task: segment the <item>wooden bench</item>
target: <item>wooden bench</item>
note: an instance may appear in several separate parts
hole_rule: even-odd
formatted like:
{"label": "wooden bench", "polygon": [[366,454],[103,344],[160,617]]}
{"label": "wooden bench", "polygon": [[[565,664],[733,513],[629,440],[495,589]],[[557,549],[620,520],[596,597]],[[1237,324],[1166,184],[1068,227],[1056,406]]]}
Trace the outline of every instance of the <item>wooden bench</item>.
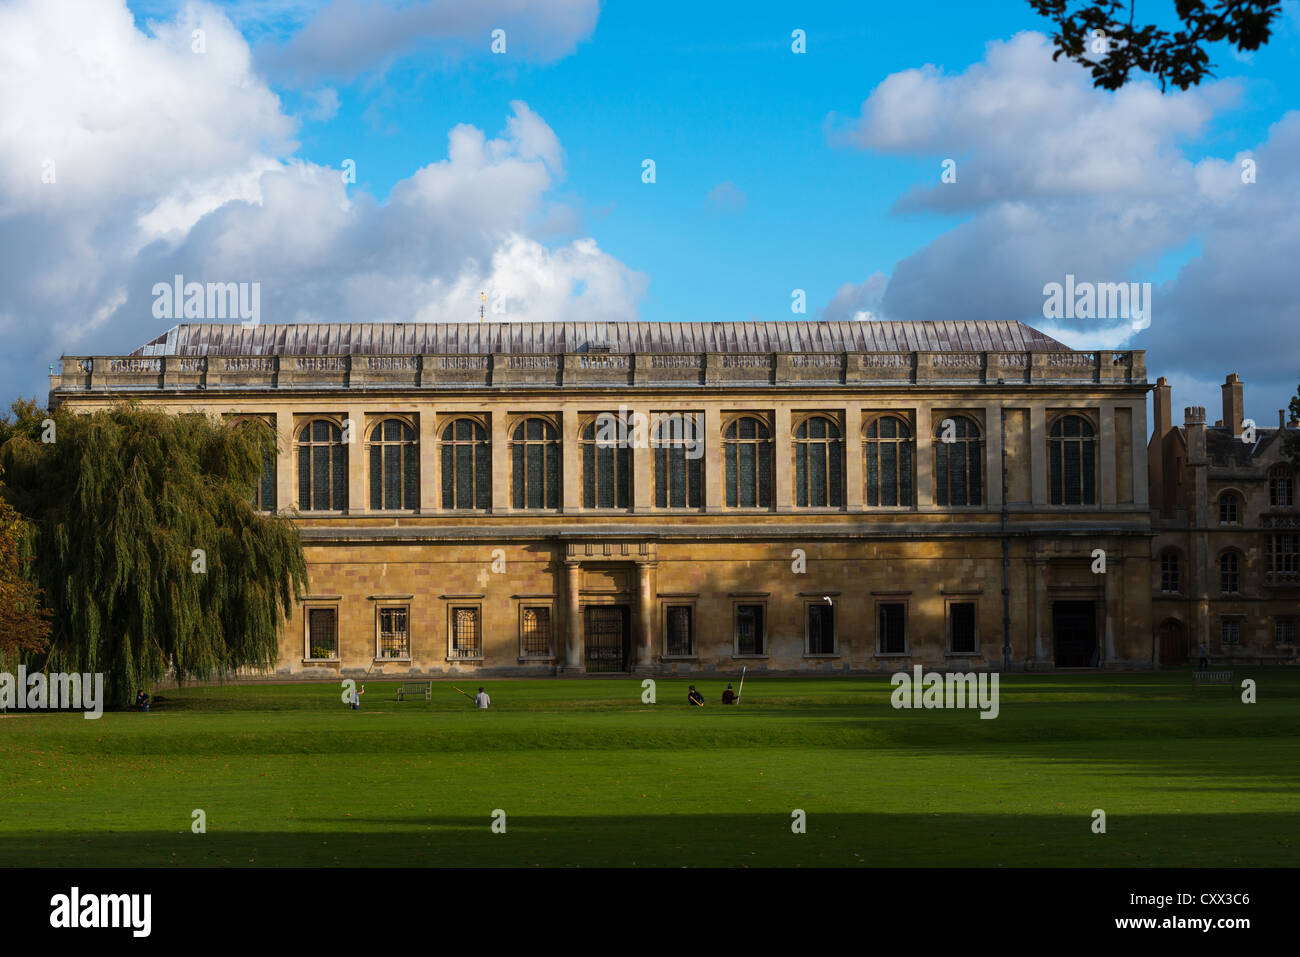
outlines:
{"label": "wooden bench", "polygon": [[431,700],[432,681],[428,682],[406,683],[399,685],[396,695],[399,702],[408,696],[421,696],[426,700]]}
{"label": "wooden bench", "polygon": [[1213,685],[1229,685],[1233,684],[1233,671],[1216,670],[1214,671],[1198,671],[1194,672],[1194,683],[1198,687],[1204,684]]}

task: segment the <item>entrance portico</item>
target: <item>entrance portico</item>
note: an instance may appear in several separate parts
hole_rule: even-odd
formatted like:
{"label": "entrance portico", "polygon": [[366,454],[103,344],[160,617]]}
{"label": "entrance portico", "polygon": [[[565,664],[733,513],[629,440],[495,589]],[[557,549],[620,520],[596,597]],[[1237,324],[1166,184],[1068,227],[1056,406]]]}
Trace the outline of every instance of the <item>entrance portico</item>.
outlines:
{"label": "entrance portico", "polygon": [[[584,542],[567,544],[565,562],[565,646],[562,655],[557,655],[560,672],[574,674],[587,672],[591,661],[609,662],[619,638],[617,630],[620,626],[629,629],[628,652],[624,657],[625,669],[643,673],[654,671],[656,622],[656,554],[654,542]],[[588,621],[591,608],[610,608],[611,612],[597,615],[598,625]],[[628,608],[628,613],[619,618],[612,608]],[[600,642],[601,650],[586,647],[589,642]],[[601,637],[588,633],[598,627]]]}

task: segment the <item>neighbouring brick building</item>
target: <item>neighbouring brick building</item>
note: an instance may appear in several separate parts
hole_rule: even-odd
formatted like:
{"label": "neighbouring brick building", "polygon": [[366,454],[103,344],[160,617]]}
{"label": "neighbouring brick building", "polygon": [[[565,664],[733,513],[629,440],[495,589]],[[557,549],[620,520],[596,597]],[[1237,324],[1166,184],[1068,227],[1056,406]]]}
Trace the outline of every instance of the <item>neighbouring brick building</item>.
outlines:
{"label": "neighbouring brick building", "polygon": [[1296,628],[1300,613],[1300,513],[1296,508],[1296,475],[1283,450],[1285,437],[1297,435],[1298,424],[1280,411],[1276,428],[1255,425],[1244,420],[1243,384],[1234,372],[1222,386],[1222,419],[1207,427],[1204,407],[1186,407],[1181,428],[1171,422],[1171,390],[1164,378],[1157,380],[1153,397],[1153,433],[1149,449],[1153,525],[1152,610],[1158,662],[1168,665],[1196,659],[1202,641],[1212,661],[1296,662]]}
{"label": "neighbouring brick building", "polygon": [[807,322],[754,323],[485,323],[322,325],[180,325],[124,357],[67,357],[51,384],[51,403],[89,411],[129,398],[168,408],[267,424],[280,449],[256,493],[262,507],[299,513],[311,589],[282,632],[279,672],[564,674],[578,671],[895,670],[917,663],[966,669],[1003,666],[1005,576],[1011,667],[1150,666],[1155,655],[1144,360],[1142,352],[1077,351],[1016,322]]}

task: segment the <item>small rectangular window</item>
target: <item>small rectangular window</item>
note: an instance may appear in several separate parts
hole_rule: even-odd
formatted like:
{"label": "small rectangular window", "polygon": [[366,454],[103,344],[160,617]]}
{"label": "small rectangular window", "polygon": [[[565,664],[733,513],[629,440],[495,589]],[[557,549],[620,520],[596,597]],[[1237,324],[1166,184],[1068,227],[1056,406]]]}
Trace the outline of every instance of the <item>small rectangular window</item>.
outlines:
{"label": "small rectangular window", "polygon": [[1278,645],[1291,645],[1295,643],[1296,627],[1296,623],[1294,619],[1278,619],[1275,623],[1275,640]]}
{"label": "small rectangular window", "polygon": [[527,658],[552,658],[552,643],[551,608],[547,606],[527,606],[521,610],[521,656]]}
{"label": "small rectangular window", "polygon": [[1221,640],[1223,645],[1238,645],[1240,642],[1240,621],[1236,619],[1224,619],[1221,624]]}
{"label": "small rectangular window", "polygon": [[736,654],[741,655],[765,655],[764,614],[765,606],[761,604],[742,604],[736,606]]}
{"label": "small rectangular window", "polygon": [[827,603],[810,603],[807,607],[807,654],[811,656],[827,656],[836,654],[835,637],[834,605]]}
{"label": "small rectangular window", "polygon": [[395,606],[378,608],[378,658],[410,659],[409,610],[407,606]]}
{"label": "small rectangular window", "polygon": [[469,659],[482,657],[481,635],[480,630],[479,607],[452,607],[450,614],[451,630],[451,645],[448,656],[456,659]]}
{"label": "small rectangular window", "polygon": [[951,651],[955,653],[977,653],[975,602],[954,602],[949,605],[949,612]]}
{"label": "small rectangular window", "polygon": [[688,605],[675,605],[666,607],[666,657],[690,657],[693,653],[693,607]]}
{"label": "small rectangular window", "polygon": [[332,608],[309,608],[307,614],[308,642],[308,658],[313,659],[334,659],[338,657],[337,609]]}
{"label": "small rectangular window", "polygon": [[885,654],[906,654],[906,634],[905,630],[906,612],[906,604],[901,602],[883,602],[878,605],[879,629],[879,652]]}

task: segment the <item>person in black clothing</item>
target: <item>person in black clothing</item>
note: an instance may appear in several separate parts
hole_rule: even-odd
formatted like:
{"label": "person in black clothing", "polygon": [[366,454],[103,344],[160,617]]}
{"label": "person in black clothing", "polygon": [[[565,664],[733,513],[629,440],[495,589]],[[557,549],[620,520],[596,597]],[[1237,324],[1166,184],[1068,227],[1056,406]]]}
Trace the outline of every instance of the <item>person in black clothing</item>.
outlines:
{"label": "person in black clothing", "polygon": [[736,697],[732,689],[732,685],[729,683],[722,695],[722,703],[728,705],[734,704]]}
{"label": "person in black clothing", "polygon": [[137,711],[148,712],[150,709],[150,696],[144,690],[140,690],[137,695],[136,702]]}
{"label": "person in black clothing", "polygon": [[688,695],[688,702],[693,705],[703,707],[704,705],[704,700],[701,694],[696,689],[694,685],[690,685]]}

